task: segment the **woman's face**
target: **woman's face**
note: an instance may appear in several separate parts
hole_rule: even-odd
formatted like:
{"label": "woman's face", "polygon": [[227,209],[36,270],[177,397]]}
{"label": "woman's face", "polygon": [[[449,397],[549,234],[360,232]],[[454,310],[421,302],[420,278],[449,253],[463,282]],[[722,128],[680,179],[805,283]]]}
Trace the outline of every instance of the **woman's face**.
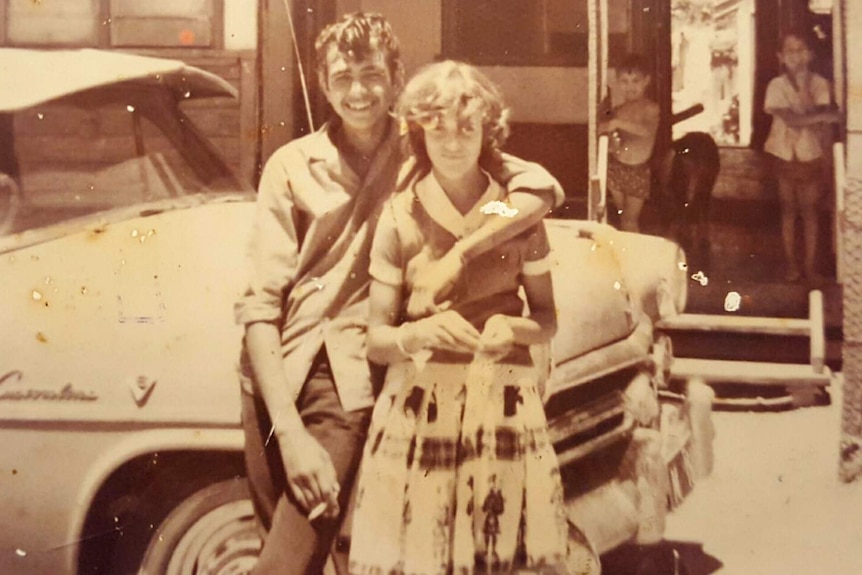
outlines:
{"label": "woman's face", "polygon": [[433,120],[423,125],[426,149],[433,168],[438,175],[450,180],[466,177],[478,168],[478,162],[483,143],[483,116],[480,110],[468,116],[459,118],[458,110],[450,109],[442,113]]}

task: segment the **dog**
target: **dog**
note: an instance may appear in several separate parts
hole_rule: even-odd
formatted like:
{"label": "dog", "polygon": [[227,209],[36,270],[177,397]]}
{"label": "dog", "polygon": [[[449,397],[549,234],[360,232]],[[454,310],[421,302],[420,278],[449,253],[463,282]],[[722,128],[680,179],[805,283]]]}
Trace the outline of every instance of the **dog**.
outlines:
{"label": "dog", "polygon": [[702,267],[708,267],[710,250],[709,225],[710,200],[720,169],[720,160],[718,148],[713,138],[705,132],[691,132],[674,141],[661,158],[659,176],[662,212],[669,236],[680,244],[692,260]]}

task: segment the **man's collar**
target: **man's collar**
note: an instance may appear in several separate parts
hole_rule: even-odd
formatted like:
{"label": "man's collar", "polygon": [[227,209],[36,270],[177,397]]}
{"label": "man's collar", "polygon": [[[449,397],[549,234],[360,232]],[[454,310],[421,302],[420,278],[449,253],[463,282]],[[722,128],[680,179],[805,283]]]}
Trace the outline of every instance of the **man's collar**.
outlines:
{"label": "man's collar", "polygon": [[[308,157],[311,162],[320,161],[325,162],[328,169],[334,172],[341,172],[349,168],[343,160],[342,153],[337,144],[339,140],[338,132],[341,128],[340,121],[331,121],[326,123],[310,136],[310,142],[306,149]],[[384,155],[393,153],[392,148],[396,148],[395,153],[399,147],[400,137],[398,123],[391,120],[388,132],[377,148],[372,165],[379,163],[378,159],[382,159]]]}
{"label": "man's collar", "polygon": [[335,143],[335,130],[337,129],[333,123],[327,122],[320,127],[317,131],[310,135],[310,142],[307,151],[309,159],[313,161],[325,161],[329,163],[337,162],[339,158],[339,151]]}

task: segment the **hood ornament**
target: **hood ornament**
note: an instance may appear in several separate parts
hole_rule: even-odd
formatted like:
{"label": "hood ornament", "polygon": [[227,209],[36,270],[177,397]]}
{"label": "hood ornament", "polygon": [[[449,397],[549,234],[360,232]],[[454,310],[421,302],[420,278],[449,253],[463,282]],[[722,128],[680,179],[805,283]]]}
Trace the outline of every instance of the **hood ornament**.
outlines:
{"label": "hood ornament", "polygon": [[148,378],[145,376],[139,376],[128,384],[135,402],[138,407],[143,407],[147,402],[157,382]]}

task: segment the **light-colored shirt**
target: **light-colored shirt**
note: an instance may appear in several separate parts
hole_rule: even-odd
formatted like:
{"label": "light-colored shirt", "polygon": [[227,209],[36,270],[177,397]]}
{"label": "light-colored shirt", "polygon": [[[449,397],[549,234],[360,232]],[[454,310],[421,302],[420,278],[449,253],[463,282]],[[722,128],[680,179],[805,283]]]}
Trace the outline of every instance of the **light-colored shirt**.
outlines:
{"label": "light-colored shirt", "polygon": [[[294,398],[298,396],[321,347],[326,347],[335,384],[343,409],[350,411],[374,405],[373,373],[365,354],[368,309],[369,255],[374,232],[383,204],[396,188],[399,171],[412,174],[410,165],[402,166],[404,150],[395,125],[378,150],[365,178],[360,178],[344,160],[331,124],[318,131],[289,143],[277,150],[267,163],[261,177],[255,220],[247,249],[248,287],[235,306],[236,321],[242,325],[262,321],[276,323],[281,329],[284,369],[289,378]],[[557,181],[540,166],[504,154],[503,179],[508,179],[508,189],[553,190],[559,206],[564,194]],[[253,393],[251,365],[244,349],[240,364],[243,390]]]}
{"label": "light-colored shirt", "polygon": [[[249,286],[235,307],[236,322],[244,324],[262,321],[275,322],[280,326],[285,370],[295,396],[299,394],[318,352],[324,345],[328,353],[331,371],[342,406],[349,411],[372,405],[374,400],[371,373],[365,355],[365,341],[368,293],[368,257],[375,224],[381,208],[395,186],[402,159],[399,135],[394,124],[378,150],[365,178],[360,178],[345,161],[334,140],[331,126],[324,126],[320,131],[292,142],[278,149],[267,163],[261,177],[255,220],[247,250]],[[247,356],[243,354],[242,371],[247,392],[251,374]]]}
{"label": "light-colored shirt", "polygon": [[[506,193],[499,183],[489,177],[489,184],[483,195],[466,214],[462,214],[452,203],[433,175],[429,174],[410,189],[395,196],[385,207],[377,228],[372,249],[370,273],[375,280],[394,286],[402,286],[409,293],[416,273],[422,266],[443,256],[455,242],[477,230],[487,217],[497,217],[483,209],[488,203],[503,200]],[[544,226],[541,222],[513,238],[470,260],[449,296],[453,309],[481,330],[486,320],[496,314],[522,316],[524,303],[519,294],[522,275],[537,275],[550,271],[549,258],[550,249]]]}
{"label": "light-colored shirt", "polygon": [[772,116],[772,125],[764,147],[765,151],[785,161],[798,161],[805,162],[820,159],[826,151],[824,126],[791,127],[775,112],[783,110],[800,114],[811,111],[813,106],[828,106],[831,102],[831,92],[828,80],[812,72],[807,85],[797,89],[785,74],[773,79],[767,87],[763,109]]}

